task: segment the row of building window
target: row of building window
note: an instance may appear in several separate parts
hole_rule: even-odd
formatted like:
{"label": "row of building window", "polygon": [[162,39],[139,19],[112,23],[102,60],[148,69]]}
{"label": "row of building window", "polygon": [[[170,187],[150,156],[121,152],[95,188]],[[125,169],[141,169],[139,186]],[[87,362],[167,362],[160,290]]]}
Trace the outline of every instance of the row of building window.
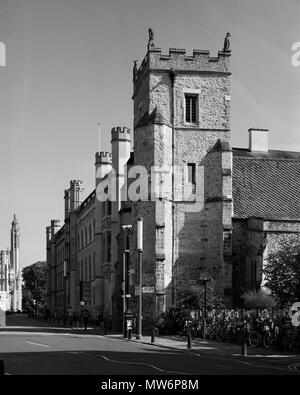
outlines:
{"label": "row of building window", "polygon": [[95,222],[94,222],[92,227],[91,223],[83,229],[80,230],[82,231],[78,234],[77,239],[77,250],[79,250],[85,247],[94,240],[95,230]]}
{"label": "row of building window", "polygon": [[64,248],[60,248],[62,249],[57,250],[56,254],[56,258],[57,264],[60,264],[64,261],[65,257],[65,253]]}
{"label": "row of building window", "polygon": [[95,252],[93,255],[93,263],[92,261],[92,257],[90,254],[88,258],[86,256],[85,260],[82,259],[79,263],[79,281],[92,281],[95,276],[96,269],[95,256]]}

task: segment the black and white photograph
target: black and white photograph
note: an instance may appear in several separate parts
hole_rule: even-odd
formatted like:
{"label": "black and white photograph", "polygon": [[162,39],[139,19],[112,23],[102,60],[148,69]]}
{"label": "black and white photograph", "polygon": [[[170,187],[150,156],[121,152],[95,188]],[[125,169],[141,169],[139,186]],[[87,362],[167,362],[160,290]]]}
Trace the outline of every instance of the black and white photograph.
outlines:
{"label": "black and white photograph", "polygon": [[248,376],[242,388],[251,385],[251,376],[300,376],[300,0],[0,0],[0,358],[1,384],[30,386],[32,391],[60,389],[57,380],[26,381],[25,376],[59,376],[71,391],[86,385],[85,393],[159,391],[201,393],[204,382],[213,384],[213,377]]}

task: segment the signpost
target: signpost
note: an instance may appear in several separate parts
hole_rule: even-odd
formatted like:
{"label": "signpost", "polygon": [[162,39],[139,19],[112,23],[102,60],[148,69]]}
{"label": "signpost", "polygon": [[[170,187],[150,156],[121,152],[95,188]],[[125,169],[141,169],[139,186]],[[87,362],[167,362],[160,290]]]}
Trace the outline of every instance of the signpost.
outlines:
{"label": "signpost", "polygon": [[139,299],[138,320],[138,329],[136,339],[141,339],[142,337],[142,294],[144,291],[144,286],[142,290],[142,270],[143,248],[143,218],[139,217],[137,221],[137,249],[139,256]]}
{"label": "signpost", "polygon": [[7,309],[7,292],[5,291],[0,291],[0,326],[5,326],[6,324],[6,317],[5,313]]}
{"label": "signpost", "polygon": [[295,327],[299,327],[300,325],[300,302],[296,302],[292,305],[291,310],[291,321],[293,326]]}
{"label": "signpost", "polygon": [[145,287],[142,287],[142,293],[146,294],[150,294],[154,293],[154,287],[147,286],[143,286]]}

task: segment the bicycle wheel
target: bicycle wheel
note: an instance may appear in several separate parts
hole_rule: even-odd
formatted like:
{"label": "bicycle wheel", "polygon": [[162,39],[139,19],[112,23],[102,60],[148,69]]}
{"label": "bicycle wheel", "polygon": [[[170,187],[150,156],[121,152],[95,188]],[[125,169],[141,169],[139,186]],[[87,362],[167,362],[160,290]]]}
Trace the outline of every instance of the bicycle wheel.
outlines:
{"label": "bicycle wheel", "polygon": [[248,338],[250,346],[254,347],[258,347],[258,346],[260,342],[260,337],[259,333],[255,331],[251,331],[249,334]]}
{"label": "bicycle wheel", "polygon": [[295,347],[293,335],[289,333],[285,335],[283,341],[283,350],[286,352],[293,352]]}
{"label": "bicycle wheel", "polygon": [[272,333],[266,332],[263,337],[263,343],[264,347],[268,349],[272,347],[273,343],[274,340],[272,335],[270,334]]}

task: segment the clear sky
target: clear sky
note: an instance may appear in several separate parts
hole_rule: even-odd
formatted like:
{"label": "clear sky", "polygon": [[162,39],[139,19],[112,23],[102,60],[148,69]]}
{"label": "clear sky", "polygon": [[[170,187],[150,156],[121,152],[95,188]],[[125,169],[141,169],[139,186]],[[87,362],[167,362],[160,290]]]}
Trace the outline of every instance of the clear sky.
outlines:
{"label": "clear sky", "polygon": [[300,67],[292,66],[292,43],[300,41],[299,19],[300,15],[300,0],[0,0],[0,41],[6,45],[7,52],[6,67],[0,67],[0,175],[1,179],[0,210],[0,250],[9,246],[9,228],[15,211],[21,225],[21,257],[23,267],[45,258],[45,228],[51,218],[63,219],[63,194],[71,179],[83,179],[86,197],[94,187],[94,155],[98,148],[97,121],[101,123],[102,150],[110,150],[110,129],[115,126],[132,126],[132,70],[134,58],[140,64],[146,52],[149,26],[153,27],[156,44],[167,54],[169,48],[186,48],[189,55],[193,49],[208,49],[214,57],[222,47],[226,32],[231,32],[232,64],[232,146],[246,147],[248,143],[248,128],[252,126],[270,128],[270,148],[300,151]]}

